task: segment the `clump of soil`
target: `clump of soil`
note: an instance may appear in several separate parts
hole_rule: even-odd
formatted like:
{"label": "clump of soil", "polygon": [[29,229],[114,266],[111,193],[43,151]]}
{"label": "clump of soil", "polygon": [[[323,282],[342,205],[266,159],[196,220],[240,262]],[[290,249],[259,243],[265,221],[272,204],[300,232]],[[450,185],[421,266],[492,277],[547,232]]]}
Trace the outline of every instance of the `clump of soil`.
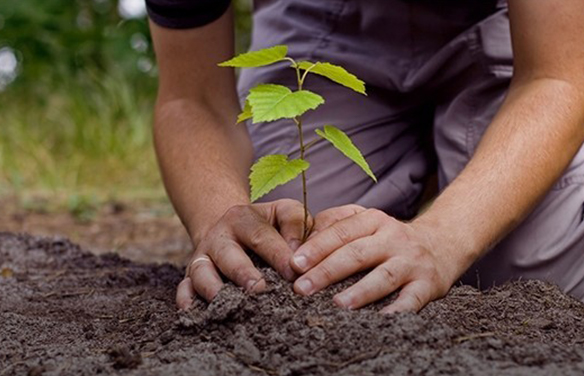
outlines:
{"label": "clump of soil", "polygon": [[290,285],[268,269],[263,269],[269,285],[268,292],[249,296],[229,283],[210,305],[198,300],[190,312],[177,313],[174,306],[174,289],[184,272],[171,265],[137,264],[113,255],[94,256],[65,240],[6,234],[0,234],[0,375],[83,375],[106,374],[146,375],[157,374],[188,375],[410,375],[414,374],[437,375],[584,375],[584,305],[544,282],[522,281],[484,292],[467,287],[455,287],[447,298],[429,305],[422,314],[378,315],[379,304],[357,311],[340,310],[332,304],[331,296],[351,280],[308,298],[294,295]]}

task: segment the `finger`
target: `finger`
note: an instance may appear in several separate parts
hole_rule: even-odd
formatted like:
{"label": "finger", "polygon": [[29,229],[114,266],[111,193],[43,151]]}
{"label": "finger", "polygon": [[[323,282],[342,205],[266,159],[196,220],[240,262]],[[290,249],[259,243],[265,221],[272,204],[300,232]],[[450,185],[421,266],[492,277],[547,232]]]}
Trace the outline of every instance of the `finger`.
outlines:
{"label": "finger", "polygon": [[275,227],[264,219],[269,217],[264,213],[265,217],[251,210],[241,212],[238,218],[233,219],[234,226],[232,227],[233,235],[235,239],[258,255],[285,278],[290,281],[294,280],[297,276],[290,266],[290,262],[293,252]]}
{"label": "finger", "polygon": [[208,245],[204,244],[203,252],[209,256],[215,265],[225,277],[237,285],[244,288],[247,291],[261,291],[265,286],[262,275],[245,252],[238,243],[229,238],[219,237]]}
{"label": "finger", "polygon": [[379,264],[383,260],[384,254],[382,247],[373,247],[371,237],[366,237],[354,241],[342,247],[330,255],[320,263],[308,271],[295,282],[294,287],[295,292],[302,295],[309,295],[321,290],[328,286],[344,279],[357,272],[365,270]]}
{"label": "finger", "polygon": [[330,208],[318,213],[314,219],[314,226],[311,235],[321,231],[326,228],[343,219],[351,216],[366,210],[364,207],[353,204],[348,205],[343,206]]}
{"label": "finger", "polygon": [[388,314],[400,312],[418,312],[431,301],[434,299],[433,294],[433,289],[431,285],[425,281],[419,280],[408,284],[403,288],[395,302],[384,308],[380,313]]}
{"label": "finger", "polygon": [[406,263],[400,262],[398,258],[394,258],[378,266],[358,282],[349,288],[338,294],[333,298],[334,302],[341,307],[349,309],[354,309],[359,308],[383,298],[392,293],[405,283],[407,277],[411,270]]}
{"label": "finger", "polygon": [[333,252],[345,245],[357,239],[371,235],[375,232],[381,222],[383,213],[372,209],[368,209],[339,221],[319,232],[300,247],[295,253],[291,263],[292,268],[298,273],[302,274],[319,263]]}
{"label": "finger", "polygon": [[[304,238],[305,226],[305,213],[304,206],[296,200],[284,199],[283,200],[279,200],[274,203],[276,210],[276,219],[280,234],[293,252],[301,245]],[[306,227],[308,231],[313,227],[313,219],[309,212],[306,212]]]}
{"label": "finger", "polygon": [[177,287],[176,300],[177,307],[181,310],[187,310],[192,306],[194,297],[195,297],[195,292],[190,278],[187,277],[181,281]]}
{"label": "finger", "polygon": [[214,298],[223,286],[223,282],[215,266],[209,257],[205,256],[200,256],[202,257],[195,258],[189,267],[188,274],[195,292],[209,302]]}

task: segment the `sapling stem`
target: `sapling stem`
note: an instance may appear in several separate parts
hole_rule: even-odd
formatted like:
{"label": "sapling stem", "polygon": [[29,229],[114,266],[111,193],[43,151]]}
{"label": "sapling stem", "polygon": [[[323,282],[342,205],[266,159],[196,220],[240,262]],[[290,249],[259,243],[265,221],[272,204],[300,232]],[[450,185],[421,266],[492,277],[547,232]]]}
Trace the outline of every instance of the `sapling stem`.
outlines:
{"label": "sapling stem", "polygon": [[[310,230],[308,224],[308,214],[307,191],[307,184],[306,175],[305,171],[302,171],[301,175],[303,194],[302,199],[303,197],[304,220],[303,221],[303,234],[301,242],[304,243],[308,237]],[[296,123],[299,135],[300,154],[299,158],[302,160],[305,160],[306,147],[304,143],[304,138],[302,124],[302,120],[301,116],[294,117],[294,122]],[[298,83],[298,91],[301,91],[303,86],[304,81],[309,70],[306,70],[302,76],[301,74],[299,65],[292,59],[291,59],[296,72]]]}
{"label": "sapling stem", "polygon": [[[307,189],[306,174],[303,170],[301,174],[303,193],[303,206],[304,210],[303,231],[302,243],[304,243],[308,237],[310,230],[308,226],[308,218],[307,195]],[[299,134],[300,154],[300,159],[305,161],[305,156],[306,148],[304,142],[301,117],[296,117],[294,120],[297,126]]]}
{"label": "sapling stem", "polygon": [[[320,142],[324,141],[325,140],[321,138],[318,138],[306,143],[304,148],[306,154],[310,149],[311,147]],[[287,155],[289,158],[296,154],[296,152],[292,152]]]}

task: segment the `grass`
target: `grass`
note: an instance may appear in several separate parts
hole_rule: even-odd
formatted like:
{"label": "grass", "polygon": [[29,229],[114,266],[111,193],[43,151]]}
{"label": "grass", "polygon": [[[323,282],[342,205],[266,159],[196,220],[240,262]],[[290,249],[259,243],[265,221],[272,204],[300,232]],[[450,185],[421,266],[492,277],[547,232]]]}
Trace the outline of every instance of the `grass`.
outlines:
{"label": "grass", "polygon": [[153,151],[151,135],[151,120],[154,97],[153,84],[132,83],[122,75],[110,72],[108,74],[85,71],[73,78],[35,88],[34,93],[10,89],[0,94],[0,197],[13,196],[26,198],[32,196],[48,196],[67,205],[71,197],[90,197],[94,200],[111,199],[161,199],[164,195]]}
{"label": "grass", "polygon": [[[135,51],[125,51],[131,47],[117,34],[107,35],[106,30],[119,31],[120,24],[110,24],[112,20],[96,13],[95,33],[88,36],[87,31],[70,28],[68,23],[61,23],[63,30],[55,31],[56,20],[46,15],[42,7],[37,10],[39,19],[26,26],[14,23],[7,23],[0,44],[12,41],[13,47],[26,53],[22,58],[23,73],[4,91],[0,91],[0,203],[16,198],[22,206],[40,210],[52,210],[56,207],[73,210],[108,200],[130,200],[167,202],[159,174],[152,145],[151,124],[155,92],[156,78],[136,71],[135,66],[126,64],[134,58]],[[236,0],[237,51],[244,51],[249,44],[251,0]],[[102,69],[86,68],[88,50],[93,48],[99,52],[94,63]],[[30,34],[27,27],[34,27],[44,32]],[[75,63],[71,64],[71,55],[76,55]],[[98,38],[97,42],[83,38]],[[26,14],[22,20],[31,21]],[[48,40],[53,42],[47,51]],[[53,9],[53,1],[46,9]],[[27,38],[34,34],[34,38],[27,42]],[[110,26],[104,28],[104,22]]]}

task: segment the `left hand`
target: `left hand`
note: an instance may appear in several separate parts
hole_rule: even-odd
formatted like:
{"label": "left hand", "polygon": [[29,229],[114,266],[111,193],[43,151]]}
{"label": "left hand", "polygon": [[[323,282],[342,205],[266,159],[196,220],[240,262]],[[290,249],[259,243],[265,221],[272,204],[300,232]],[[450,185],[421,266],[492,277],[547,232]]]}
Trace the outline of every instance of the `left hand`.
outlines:
{"label": "left hand", "polygon": [[438,254],[438,249],[434,247],[424,226],[417,226],[416,222],[408,223],[401,222],[378,210],[364,208],[356,204],[324,210],[315,217],[315,224],[312,235],[295,253],[291,261],[292,268],[298,273],[303,274],[294,284],[294,291],[302,295],[310,295],[330,285],[361,271],[374,269],[358,282],[335,296],[333,301],[339,306],[350,309],[356,309],[383,298],[401,288],[398,298],[391,304],[383,309],[383,313],[418,311],[431,301],[443,297],[468,266],[462,259],[446,254]]}

